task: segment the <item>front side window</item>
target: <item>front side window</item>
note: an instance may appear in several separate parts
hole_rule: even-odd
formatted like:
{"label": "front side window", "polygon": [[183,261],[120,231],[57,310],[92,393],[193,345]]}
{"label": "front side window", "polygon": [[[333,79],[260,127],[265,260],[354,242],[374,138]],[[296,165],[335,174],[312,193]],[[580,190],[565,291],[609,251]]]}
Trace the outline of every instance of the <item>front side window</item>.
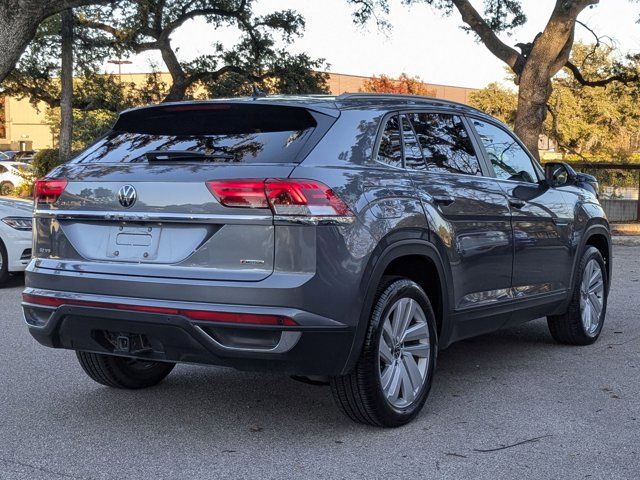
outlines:
{"label": "front side window", "polygon": [[503,129],[491,124],[477,119],[473,119],[473,123],[482,142],[496,174],[497,178],[501,179],[531,183],[536,183],[538,180],[538,175],[528,154],[518,143],[512,135]]}
{"label": "front side window", "polygon": [[380,143],[377,158],[379,162],[394,166],[395,167],[402,168],[402,149],[398,115],[395,115],[388,119],[383,132]]}
{"label": "front side window", "polygon": [[414,113],[409,115],[417,136],[428,170],[433,171],[473,175],[482,175],[480,163],[476,155],[469,135],[460,117],[455,115],[434,113]]}

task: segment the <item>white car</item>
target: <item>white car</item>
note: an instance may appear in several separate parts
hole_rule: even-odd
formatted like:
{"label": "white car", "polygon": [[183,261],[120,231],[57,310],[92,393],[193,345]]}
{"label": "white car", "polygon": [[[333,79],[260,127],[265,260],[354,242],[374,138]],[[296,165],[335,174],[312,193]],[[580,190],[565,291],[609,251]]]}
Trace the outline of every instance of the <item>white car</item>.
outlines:
{"label": "white car", "polygon": [[31,258],[32,248],[32,220],[33,202],[5,197],[0,197],[0,286],[4,285],[11,273],[24,271]]}
{"label": "white car", "polygon": [[20,186],[32,176],[32,168],[29,164],[21,162],[5,161],[0,161],[0,194],[5,195],[9,193],[16,187]]}

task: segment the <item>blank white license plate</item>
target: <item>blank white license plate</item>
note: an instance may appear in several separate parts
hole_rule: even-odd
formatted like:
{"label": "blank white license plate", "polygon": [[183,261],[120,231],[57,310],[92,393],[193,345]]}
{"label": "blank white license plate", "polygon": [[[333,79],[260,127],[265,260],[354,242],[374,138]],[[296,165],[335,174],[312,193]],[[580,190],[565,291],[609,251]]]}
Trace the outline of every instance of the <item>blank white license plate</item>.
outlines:
{"label": "blank white license plate", "polygon": [[107,258],[116,261],[140,262],[149,261],[153,261],[157,259],[161,234],[161,227],[117,226],[110,230],[107,252]]}

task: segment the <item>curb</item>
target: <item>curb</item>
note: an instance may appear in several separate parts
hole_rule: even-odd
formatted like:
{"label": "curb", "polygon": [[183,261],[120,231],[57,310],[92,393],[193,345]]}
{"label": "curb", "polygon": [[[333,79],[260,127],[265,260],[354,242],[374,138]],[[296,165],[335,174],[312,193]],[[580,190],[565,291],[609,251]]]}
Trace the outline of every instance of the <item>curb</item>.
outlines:
{"label": "curb", "polygon": [[614,235],[612,236],[613,246],[640,246],[640,235]]}
{"label": "curb", "polygon": [[613,235],[640,235],[640,223],[623,223],[619,224],[610,224],[610,227]]}

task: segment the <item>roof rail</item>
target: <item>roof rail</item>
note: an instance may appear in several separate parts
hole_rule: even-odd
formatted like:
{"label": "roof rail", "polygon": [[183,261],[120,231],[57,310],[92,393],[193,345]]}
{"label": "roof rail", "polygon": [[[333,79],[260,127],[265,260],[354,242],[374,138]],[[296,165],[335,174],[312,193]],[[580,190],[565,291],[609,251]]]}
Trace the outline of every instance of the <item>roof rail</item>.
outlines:
{"label": "roof rail", "polygon": [[336,100],[343,100],[356,99],[360,98],[364,99],[368,98],[373,99],[382,99],[412,101],[418,101],[443,104],[448,104],[461,107],[480,112],[483,113],[481,111],[471,106],[462,103],[444,99],[432,97],[407,94],[396,94],[372,92],[361,92],[357,93],[344,93],[336,97]]}

